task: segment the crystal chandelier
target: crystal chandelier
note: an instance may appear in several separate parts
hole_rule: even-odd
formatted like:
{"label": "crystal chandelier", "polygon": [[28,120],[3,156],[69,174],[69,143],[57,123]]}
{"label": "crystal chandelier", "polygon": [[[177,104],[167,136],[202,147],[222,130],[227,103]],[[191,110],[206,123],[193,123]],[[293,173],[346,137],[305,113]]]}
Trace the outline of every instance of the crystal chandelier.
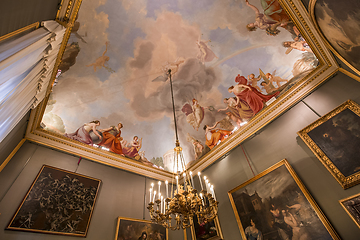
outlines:
{"label": "crystal chandelier", "polygon": [[[194,186],[194,181],[192,171],[188,172],[185,167],[185,162],[178,138],[175,111],[171,74],[170,68],[167,73],[170,78],[170,82],[174,119],[176,139],[176,146],[174,149],[174,168],[171,186],[169,191],[169,182],[165,180],[166,197],[161,195],[161,181],[158,182],[158,193],[154,187],[154,183],[151,184],[149,203],[147,208],[148,208],[152,222],[159,224],[172,230],[176,230],[188,228],[192,225],[193,217],[196,216],[199,224],[205,221],[211,221],[217,216],[218,208],[218,203],[216,199],[213,185],[211,185],[208,179],[204,176],[205,188],[204,190],[200,172],[198,172],[198,177],[200,182],[201,190],[199,193]],[[180,176],[183,176],[183,184],[179,184],[179,180]],[[181,174],[179,170],[181,168],[185,170]]]}

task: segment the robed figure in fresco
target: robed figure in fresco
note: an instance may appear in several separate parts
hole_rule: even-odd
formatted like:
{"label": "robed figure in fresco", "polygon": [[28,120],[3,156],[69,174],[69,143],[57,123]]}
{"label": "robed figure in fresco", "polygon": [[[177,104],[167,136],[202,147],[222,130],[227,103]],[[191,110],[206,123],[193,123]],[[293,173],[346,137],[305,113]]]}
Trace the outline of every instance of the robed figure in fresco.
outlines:
{"label": "robed figure in fresco", "polygon": [[205,144],[211,149],[215,147],[218,143],[219,141],[221,142],[227,138],[231,133],[231,131],[223,130],[215,127],[220,123],[218,122],[216,122],[214,126],[211,127],[207,125],[204,126],[206,140]]}
{"label": "robed figure in fresco", "polygon": [[89,123],[85,123],[83,126],[78,129],[73,133],[68,133],[70,134],[65,133],[64,136],[69,138],[86,144],[91,145],[93,144],[93,140],[90,134],[90,132],[92,132],[100,139],[102,139],[102,137],[100,133],[98,132],[96,128],[100,125],[100,121],[96,120],[94,120]]}
{"label": "robed figure in fresco", "polygon": [[260,92],[255,88],[251,86],[246,85],[247,81],[245,77],[238,75],[235,80],[238,84],[234,86],[229,87],[228,92],[231,93],[235,94],[239,99],[241,99],[247,103],[253,111],[254,115],[256,114],[263,109],[264,105],[264,101],[265,102],[269,100],[273,97],[279,95],[279,91],[269,95],[265,95]]}
{"label": "robed figure in fresco", "polygon": [[200,105],[196,99],[192,99],[192,105],[191,105],[187,103],[182,107],[182,112],[184,112],[186,116],[186,120],[197,132],[200,125],[204,118],[205,113],[204,110],[205,108],[201,106]]}
{"label": "robed figure in fresco", "polygon": [[103,134],[103,136],[102,141],[97,145],[102,146],[109,148],[110,151],[121,155],[124,156],[121,144],[122,137],[121,136],[121,130],[119,130],[123,127],[122,123],[119,123],[116,127],[114,126],[108,127],[110,128],[100,130]]}

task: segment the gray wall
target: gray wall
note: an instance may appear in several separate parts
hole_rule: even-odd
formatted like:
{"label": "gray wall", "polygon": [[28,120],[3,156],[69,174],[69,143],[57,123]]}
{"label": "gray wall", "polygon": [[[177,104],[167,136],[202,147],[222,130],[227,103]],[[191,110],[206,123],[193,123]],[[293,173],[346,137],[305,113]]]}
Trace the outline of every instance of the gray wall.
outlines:
{"label": "gray wall", "polygon": [[[96,163],[82,158],[78,166],[79,157],[71,155],[54,150],[26,141],[20,149],[0,174],[0,239],[8,240],[15,239],[32,239],[36,240],[47,239],[80,239],[76,237],[62,236],[54,235],[4,230],[21,202],[43,164],[49,165],[95,178],[100,179],[102,182],[96,203],[88,232],[87,239],[114,239],[116,226],[117,216],[139,219],[143,219],[144,213],[144,189],[150,189],[151,182],[156,182],[155,180]],[[170,239],[183,239],[183,231],[169,232]],[[148,212],[145,212],[145,219],[150,220]]]}
{"label": "gray wall", "polygon": [[[314,92],[267,126],[259,134],[242,144],[254,171],[256,175],[286,157],[300,178],[342,239],[346,240],[359,239],[360,231],[337,201],[360,192],[360,184],[344,191],[341,187],[298,136],[295,133],[319,118],[306,104],[310,106],[320,115],[325,114],[348,99],[352,99],[360,104],[360,83],[340,73],[321,86]],[[150,188],[150,183],[156,181],[138,175],[89,161],[84,159],[77,165],[79,158],[74,156],[31,143],[26,142],[0,174],[0,239],[79,239],[74,237],[3,230],[15,212],[21,201],[42,165],[46,164],[100,179],[102,183],[88,233],[87,239],[114,239],[117,216],[142,219],[144,215],[144,190]],[[217,162],[204,171],[216,188],[217,197],[220,203],[219,208],[219,218],[225,240],[241,239],[240,232],[228,196],[227,192],[254,176],[253,175],[245,158],[241,147],[236,147],[229,156]],[[169,240],[183,239],[183,231],[170,231]],[[149,219],[148,211],[145,211],[145,219]],[[189,230],[187,237],[191,239]]]}
{"label": "gray wall", "polygon": [[[307,104],[322,116],[347,100],[351,99],[360,104],[360,83],[343,74],[339,73],[302,101],[306,103],[300,102],[269,125],[259,134],[242,144],[243,148],[256,175],[283,159],[286,158],[294,169],[303,183],[342,239],[347,240],[360,240],[360,230],[343,209],[338,201],[360,192],[360,184],[343,191],[342,188],[296,133],[319,118],[315,113],[306,106]],[[229,156],[214,164],[204,171],[216,188],[218,201],[220,202],[219,211],[220,222],[225,240],[242,239],[237,223],[227,192],[253,177],[253,174],[247,162],[242,149],[239,145]]]}

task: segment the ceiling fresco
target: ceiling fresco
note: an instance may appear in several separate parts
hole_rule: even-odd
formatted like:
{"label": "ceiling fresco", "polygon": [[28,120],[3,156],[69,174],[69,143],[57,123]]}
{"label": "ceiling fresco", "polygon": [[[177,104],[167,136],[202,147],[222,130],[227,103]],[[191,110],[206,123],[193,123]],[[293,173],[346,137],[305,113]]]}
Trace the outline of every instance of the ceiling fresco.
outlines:
{"label": "ceiling fresco", "polygon": [[171,171],[171,162],[167,157],[175,146],[175,136],[169,77],[171,72],[179,137],[186,162],[190,164],[214,149],[233,133],[243,126],[317,66],[317,59],[299,31],[276,0],[218,0],[159,0],[155,1],[139,0],[88,0],[83,1],[64,54],[41,124],[42,128],[59,134],[75,142],[80,142],[100,151],[110,151],[152,167],[158,167]]}

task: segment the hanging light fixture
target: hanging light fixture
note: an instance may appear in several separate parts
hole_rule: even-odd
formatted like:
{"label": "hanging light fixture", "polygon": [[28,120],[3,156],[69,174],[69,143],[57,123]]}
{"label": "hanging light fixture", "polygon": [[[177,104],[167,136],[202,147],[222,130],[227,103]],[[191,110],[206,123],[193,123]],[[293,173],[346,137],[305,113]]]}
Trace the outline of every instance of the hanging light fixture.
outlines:
{"label": "hanging light fixture", "polygon": [[[174,168],[170,192],[169,191],[169,182],[165,180],[166,197],[161,195],[161,181],[158,182],[158,192],[157,192],[153,182],[151,185],[148,208],[152,222],[159,224],[171,230],[185,229],[192,225],[193,217],[196,216],[198,220],[199,224],[205,221],[211,221],[217,216],[218,208],[218,203],[215,196],[214,187],[210,183],[206,176],[203,177],[205,186],[204,188],[200,172],[198,172],[198,177],[200,182],[201,190],[198,192],[194,185],[193,173],[186,170],[185,163],[181,147],[178,138],[173,91],[171,75],[171,69],[168,70],[168,75],[170,79],[170,85],[173,109],[176,140],[174,151]],[[180,176],[183,176],[184,184],[179,184]],[[181,175],[180,169],[184,169]]]}

